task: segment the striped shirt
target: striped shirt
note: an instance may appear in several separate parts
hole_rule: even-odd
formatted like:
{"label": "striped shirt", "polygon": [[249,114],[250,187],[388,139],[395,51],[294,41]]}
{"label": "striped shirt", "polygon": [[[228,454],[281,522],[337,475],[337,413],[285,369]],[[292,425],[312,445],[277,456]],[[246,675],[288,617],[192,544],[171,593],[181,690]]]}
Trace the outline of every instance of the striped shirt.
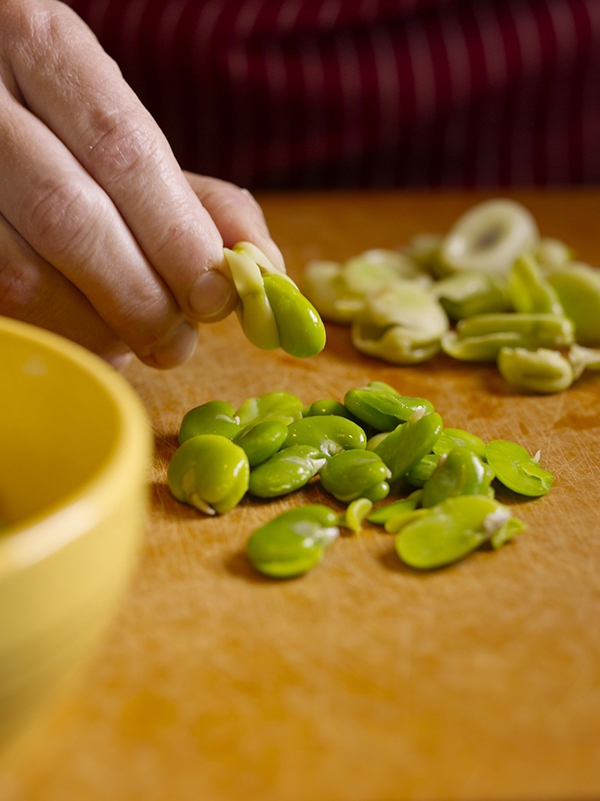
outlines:
{"label": "striped shirt", "polygon": [[505,186],[596,183],[600,181],[600,0],[262,0],[70,0],[70,4],[91,27],[168,137],[179,161],[187,169],[224,178],[249,188]]}

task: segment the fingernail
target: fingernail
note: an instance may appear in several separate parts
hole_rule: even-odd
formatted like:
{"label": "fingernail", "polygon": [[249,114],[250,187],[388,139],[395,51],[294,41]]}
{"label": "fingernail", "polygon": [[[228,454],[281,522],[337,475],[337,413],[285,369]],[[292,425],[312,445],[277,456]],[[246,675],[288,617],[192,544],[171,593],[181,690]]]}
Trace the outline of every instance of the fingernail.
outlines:
{"label": "fingernail", "polygon": [[270,260],[275,267],[283,273],[287,273],[283,256],[280,250],[273,240],[269,237],[265,237],[258,235],[260,236],[255,236],[256,245],[261,249]]}
{"label": "fingernail", "polygon": [[189,290],[188,301],[193,316],[201,320],[209,319],[217,316],[227,305],[230,301],[234,291],[232,282],[217,270],[208,270],[200,275]]}
{"label": "fingernail", "polygon": [[108,361],[115,369],[120,371],[126,368],[131,362],[133,358],[133,353],[129,352],[121,354],[111,357],[109,357]]}
{"label": "fingernail", "polygon": [[187,322],[182,323],[169,340],[162,344],[148,356],[146,360],[148,364],[159,369],[169,369],[185,362],[194,354],[198,341],[198,331],[196,327]]}

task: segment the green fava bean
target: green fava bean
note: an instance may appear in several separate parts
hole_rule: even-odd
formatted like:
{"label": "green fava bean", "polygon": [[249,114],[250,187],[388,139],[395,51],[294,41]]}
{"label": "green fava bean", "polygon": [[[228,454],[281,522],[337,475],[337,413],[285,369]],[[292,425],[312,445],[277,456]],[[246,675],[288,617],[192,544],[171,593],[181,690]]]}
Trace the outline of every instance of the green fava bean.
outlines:
{"label": "green fava bean", "polygon": [[574,322],[576,334],[576,340],[578,344],[594,347],[600,345],[600,271],[582,263],[576,263],[566,269],[560,270],[550,275],[548,281],[557,293],[565,314]]}
{"label": "green fava bean", "polygon": [[223,436],[232,440],[240,431],[240,426],[236,423],[234,407],[230,404],[220,401],[211,401],[189,410],[182,420],[179,435],[179,443],[181,444],[192,437],[204,434],[214,434]]}
{"label": "green fava bean", "polygon": [[336,400],[332,399],[323,399],[314,402],[303,410],[303,417],[322,416],[327,416],[334,415],[338,417],[343,417],[354,420],[353,416],[349,412],[343,404]]}
{"label": "green fava bean", "polygon": [[431,452],[432,448],[442,432],[443,424],[441,416],[436,412],[421,415],[418,411],[404,425],[400,426],[378,445],[374,452],[379,455],[392,472],[391,480],[395,481],[403,476],[426,455]]}
{"label": "green fava bean", "polygon": [[273,578],[290,578],[304,574],[320,562],[325,551],[339,535],[337,524],[338,516],[335,511],[323,505],[314,504],[285,512],[254,531],[247,542],[246,553],[253,567],[261,573]]}
{"label": "green fava bean", "polygon": [[465,447],[455,447],[447,455],[440,457],[440,461],[429,480],[424,484],[421,504],[423,508],[434,507],[450,497],[465,495],[487,495],[491,482],[494,477],[494,471],[477,456],[473,451]]}
{"label": "green fava bean", "polygon": [[514,263],[509,276],[509,294],[515,311],[521,313],[545,313],[557,315],[564,315],[564,311],[555,290],[544,276],[540,267],[531,254],[524,254]]}
{"label": "green fava bean", "polygon": [[306,485],[310,479],[316,475],[327,461],[319,451],[314,448],[302,445],[296,445],[279,451],[269,459],[251,470],[249,484],[249,491],[253,496],[265,498],[276,497],[290,493]]}
{"label": "green fava bean", "polygon": [[285,392],[271,392],[258,397],[253,397],[249,399],[238,409],[236,413],[242,427],[261,422],[273,420],[278,420],[287,425],[302,418],[303,405],[301,400],[292,394]]}
{"label": "green fava bean", "polygon": [[272,420],[249,426],[240,432],[233,441],[245,451],[251,468],[264,462],[280,450],[286,440],[288,433],[288,427],[280,421]]}
{"label": "green fava bean", "polygon": [[249,463],[244,451],[225,437],[209,434],[196,436],[185,441],[172,457],[168,471],[168,485],[172,494],[177,500],[190,504],[206,514],[225,513],[235,506],[241,500],[248,488],[249,482]]}
{"label": "green fava bean", "polygon": [[315,448],[328,458],[349,449],[365,449],[367,440],[365,432],[357,424],[346,418],[331,415],[327,416],[306,417],[289,425],[287,439],[284,447],[303,445]]}
{"label": "green fava bean", "polygon": [[399,423],[404,422],[417,411],[432,412],[434,408],[430,401],[422,398],[404,397],[398,395],[380,391],[370,387],[354,389],[347,392],[344,398],[344,403],[347,409],[358,419],[371,426],[378,431],[393,431]]}
{"label": "green fava bean", "polygon": [[481,459],[485,459],[485,443],[477,436],[461,429],[445,428],[437,441],[433,447],[433,453],[439,455],[450,452],[454,447],[464,447],[468,448],[472,451]]}
{"label": "green fava bean", "polygon": [[418,569],[435,569],[458,561],[477,549],[483,543],[491,539],[511,518],[510,512],[506,507],[491,499],[480,496],[461,496],[450,498],[430,509],[428,513],[402,527],[395,541],[396,551],[405,564]]}
{"label": "green fava bean", "polygon": [[383,506],[368,516],[368,521],[374,524],[383,526],[391,519],[401,514],[405,514],[414,511],[419,504],[422,493],[422,490],[416,490],[407,497]]}
{"label": "green fava bean", "polygon": [[432,453],[425,456],[408,470],[404,477],[405,481],[412,486],[422,488],[432,475],[436,468],[440,459],[439,455]]}
{"label": "green fava bean", "polygon": [[371,437],[367,441],[367,450],[374,451],[376,448],[391,432],[381,432]]}
{"label": "green fava bean", "polygon": [[486,460],[494,471],[498,480],[507,487],[517,493],[531,497],[538,497],[548,492],[551,487],[554,477],[552,473],[541,468],[535,457],[531,457],[525,448],[513,442],[502,440],[494,440],[486,445]]}
{"label": "green fava bean", "polygon": [[364,450],[347,450],[333,457],[323,466],[320,476],[322,486],[339,500],[346,503],[361,497],[374,502],[381,500],[386,497],[389,492],[388,480],[391,474],[389,470],[379,456],[372,452]]}
{"label": "green fava bean", "polygon": [[291,355],[302,358],[314,356],[324,348],[326,340],[325,328],[317,311],[307,298],[303,296],[295,285],[284,277],[273,274],[263,274],[264,288],[276,321],[282,349]]}

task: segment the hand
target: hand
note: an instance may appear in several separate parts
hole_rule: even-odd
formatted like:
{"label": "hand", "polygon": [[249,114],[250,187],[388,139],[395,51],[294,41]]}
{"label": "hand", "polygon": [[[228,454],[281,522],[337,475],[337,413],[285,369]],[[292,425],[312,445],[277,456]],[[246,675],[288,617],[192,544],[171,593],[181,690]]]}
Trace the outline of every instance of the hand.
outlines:
{"label": "hand", "polygon": [[123,363],[130,350],[151,367],[170,368],[190,357],[197,343],[197,323],[222,319],[236,306],[236,295],[221,249],[243,239],[253,241],[283,270],[283,260],[268,231],[261,209],[249,193],[221,180],[182,173],[166,139],[88,27],[73,11],[56,0],[0,0],[0,314],[37,324],[79,342],[117,366]]}

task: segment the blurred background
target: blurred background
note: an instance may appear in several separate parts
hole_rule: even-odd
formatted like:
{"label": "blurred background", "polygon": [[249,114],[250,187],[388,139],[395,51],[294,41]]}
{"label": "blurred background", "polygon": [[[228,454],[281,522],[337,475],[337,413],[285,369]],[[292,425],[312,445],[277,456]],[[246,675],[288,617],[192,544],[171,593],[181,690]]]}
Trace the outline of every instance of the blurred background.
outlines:
{"label": "blurred background", "polygon": [[600,180],[600,2],[594,0],[309,0],[70,0],[70,5],[86,20],[165,132],[183,168],[223,178],[253,189],[357,187],[500,187],[592,184]]}

